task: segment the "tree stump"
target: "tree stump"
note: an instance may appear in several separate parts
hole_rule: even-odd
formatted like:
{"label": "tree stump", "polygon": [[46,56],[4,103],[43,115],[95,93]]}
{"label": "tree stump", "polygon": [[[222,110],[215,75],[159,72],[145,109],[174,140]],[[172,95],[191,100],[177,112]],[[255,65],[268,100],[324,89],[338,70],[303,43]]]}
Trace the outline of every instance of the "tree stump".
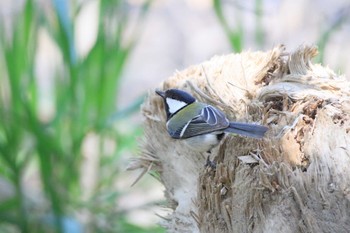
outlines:
{"label": "tree stump", "polygon": [[292,53],[286,52],[284,46],[279,46],[270,51],[264,52],[245,52],[223,56],[217,56],[208,61],[177,73],[162,83],[159,89],[177,88],[190,92],[199,100],[215,106],[224,112],[230,120],[235,121],[259,123],[270,127],[263,140],[259,140],[229,134],[212,152],[211,158],[215,158],[217,165],[215,170],[204,167],[206,155],[190,150],[183,141],[171,139],[166,130],[166,118],[162,99],[151,90],[142,107],[142,113],[144,117],[144,137],[141,143],[141,157],[131,164],[132,169],[140,168],[156,176],[164,186],[168,205],[172,212],[162,223],[169,232],[236,232],[240,233],[245,232],[350,232],[350,83],[343,77],[336,74],[330,69],[317,64],[312,64],[311,59],[317,55],[317,48],[312,46],[302,46]]}

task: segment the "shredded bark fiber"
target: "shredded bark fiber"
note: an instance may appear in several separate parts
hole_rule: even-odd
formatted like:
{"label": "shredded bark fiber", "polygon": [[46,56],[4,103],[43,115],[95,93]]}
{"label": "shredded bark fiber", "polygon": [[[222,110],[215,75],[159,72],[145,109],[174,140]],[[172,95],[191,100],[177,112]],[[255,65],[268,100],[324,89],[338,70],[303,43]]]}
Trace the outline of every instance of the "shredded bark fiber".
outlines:
{"label": "shredded bark fiber", "polygon": [[336,75],[331,69],[310,62],[312,58],[317,55],[317,48],[310,46],[302,46],[292,53],[287,53],[282,45],[270,51],[264,52],[248,52],[215,57],[208,61],[179,72],[162,83],[160,89],[178,88],[190,92],[200,101],[210,103],[225,112],[231,121],[255,122],[269,126],[269,130],[262,141],[229,134],[218,147],[213,150],[211,156],[217,163],[216,170],[204,167],[206,155],[189,150],[183,141],[170,138],[165,127],[166,120],[162,100],[151,90],[142,108],[145,135],[141,143],[142,155],[130,165],[131,169],[142,168],[144,173],[151,171],[158,176],[164,187],[168,205],[173,211],[162,223],[169,232],[288,232],[350,232],[350,84],[344,77]]}

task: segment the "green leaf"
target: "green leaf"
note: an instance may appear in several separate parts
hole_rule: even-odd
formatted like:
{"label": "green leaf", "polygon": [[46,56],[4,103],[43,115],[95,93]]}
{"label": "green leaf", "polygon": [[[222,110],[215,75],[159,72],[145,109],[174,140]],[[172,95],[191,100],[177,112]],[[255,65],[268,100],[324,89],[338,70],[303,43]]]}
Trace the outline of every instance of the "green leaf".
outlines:
{"label": "green leaf", "polygon": [[237,25],[238,25],[236,30],[230,28],[228,21],[223,11],[223,9],[222,0],[214,0],[214,10],[218,19],[226,34],[229,40],[231,47],[233,51],[238,52],[242,51],[243,47],[243,26],[241,21],[237,16],[236,19]]}

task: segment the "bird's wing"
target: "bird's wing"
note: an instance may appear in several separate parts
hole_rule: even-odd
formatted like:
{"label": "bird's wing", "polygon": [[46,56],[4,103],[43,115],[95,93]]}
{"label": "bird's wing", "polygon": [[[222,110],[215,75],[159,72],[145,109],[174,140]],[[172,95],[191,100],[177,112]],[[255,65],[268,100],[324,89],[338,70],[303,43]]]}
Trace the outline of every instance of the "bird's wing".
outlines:
{"label": "bird's wing", "polygon": [[208,133],[225,129],[229,126],[229,122],[224,114],[219,110],[212,106],[207,105],[209,106],[204,107],[198,116],[195,117],[185,125],[184,126],[181,130],[180,134],[180,138],[187,138]]}

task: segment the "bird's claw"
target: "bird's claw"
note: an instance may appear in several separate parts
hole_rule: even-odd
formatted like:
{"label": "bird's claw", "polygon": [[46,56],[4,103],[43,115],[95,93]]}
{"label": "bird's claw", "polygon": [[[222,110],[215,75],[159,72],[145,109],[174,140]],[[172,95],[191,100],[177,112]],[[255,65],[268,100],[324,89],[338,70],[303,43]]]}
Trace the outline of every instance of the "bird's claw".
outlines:
{"label": "bird's claw", "polygon": [[210,159],[210,155],[208,155],[206,160],[205,167],[209,167],[213,169],[214,171],[216,168],[216,162],[215,161],[211,161]]}

